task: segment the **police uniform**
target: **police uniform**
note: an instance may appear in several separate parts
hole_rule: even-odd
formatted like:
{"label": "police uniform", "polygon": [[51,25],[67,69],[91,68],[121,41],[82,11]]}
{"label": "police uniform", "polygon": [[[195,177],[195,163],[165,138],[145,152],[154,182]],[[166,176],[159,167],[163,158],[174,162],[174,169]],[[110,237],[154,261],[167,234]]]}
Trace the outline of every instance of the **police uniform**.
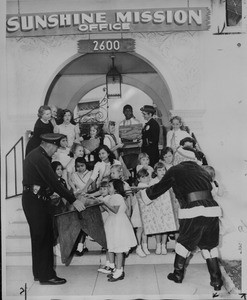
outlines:
{"label": "police uniform", "polygon": [[160,127],[158,123],[152,118],[145,124],[145,125],[142,130],[142,146],[141,151],[146,153],[149,155],[150,163],[152,167],[158,162],[159,158],[159,152],[158,145],[159,141]]}
{"label": "police uniform", "polygon": [[148,204],[172,187],[180,205],[179,214],[179,218],[180,228],[175,250],[176,254],[174,265],[174,272],[168,275],[168,279],[181,283],[183,279],[186,259],[192,251],[199,247],[202,251],[203,256],[206,260],[211,280],[210,284],[214,287],[215,290],[220,290],[222,285],[221,273],[219,267],[217,258],[218,254],[217,248],[219,241],[219,216],[221,216],[221,209],[211,195],[212,186],[210,180],[209,174],[201,167],[194,162],[190,161],[186,161],[170,168],[160,182],[146,189],[141,192],[143,201]]}
{"label": "police uniform", "polygon": [[[60,183],[51,166],[50,158],[45,150],[41,145],[28,154],[25,159],[23,169],[23,187],[22,204],[30,229],[32,252],[32,264],[34,279],[46,284],[61,284],[66,282],[66,280],[57,277],[54,268],[53,239],[53,234],[52,217],[50,209],[50,196],[55,192],[72,204],[76,200],[75,196],[71,193]],[[51,133],[42,136],[42,140],[48,143],[58,145],[63,135]]]}

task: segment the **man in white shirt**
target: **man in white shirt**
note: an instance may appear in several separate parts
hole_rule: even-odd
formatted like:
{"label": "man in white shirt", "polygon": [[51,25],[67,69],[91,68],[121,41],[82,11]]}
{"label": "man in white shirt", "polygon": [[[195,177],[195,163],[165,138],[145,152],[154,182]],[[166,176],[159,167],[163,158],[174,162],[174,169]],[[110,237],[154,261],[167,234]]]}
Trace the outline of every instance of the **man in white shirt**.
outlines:
{"label": "man in white shirt", "polygon": [[133,113],[133,109],[131,105],[128,104],[123,107],[123,114],[125,115],[125,119],[124,120],[120,122],[119,126],[125,126],[137,124],[138,124],[142,123],[134,117]]}

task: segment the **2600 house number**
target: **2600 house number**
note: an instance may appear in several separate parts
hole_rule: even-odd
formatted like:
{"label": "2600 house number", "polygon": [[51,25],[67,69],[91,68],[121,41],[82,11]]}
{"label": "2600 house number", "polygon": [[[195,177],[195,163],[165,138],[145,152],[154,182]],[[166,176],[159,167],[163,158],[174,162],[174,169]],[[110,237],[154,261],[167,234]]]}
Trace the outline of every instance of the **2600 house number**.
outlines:
{"label": "2600 house number", "polygon": [[120,49],[120,42],[117,40],[111,41],[113,40],[104,40],[100,42],[96,40],[94,41],[93,42],[94,47],[93,50],[96,51],[114,51],[112,50],[117,51]]}

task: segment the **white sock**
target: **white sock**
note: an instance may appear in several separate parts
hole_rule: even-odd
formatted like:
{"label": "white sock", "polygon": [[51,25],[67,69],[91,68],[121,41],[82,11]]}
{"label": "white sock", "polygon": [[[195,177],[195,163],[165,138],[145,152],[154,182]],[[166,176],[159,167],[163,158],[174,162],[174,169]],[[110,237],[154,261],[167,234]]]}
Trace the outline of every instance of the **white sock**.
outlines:
{"label": "white sock", "polygon": [[123,268],[119,268],[121,269],[116,269],[113,275],[114,278],[117,278],[121,276],[123,272]]}
{"label": "white sock", "polygon": [[106,267],[110,267],[110,263],[107,259],[105,265]]}
{"label": "white sock", "polygon": [[110,263],[110,261],[108,266],[113,269],[115,268],[115,264],[114,263]]}
{"label": "white sock", "polygon": [[78,243],[77,249],[78,251],[82,251],[83,249],[83,243]]}

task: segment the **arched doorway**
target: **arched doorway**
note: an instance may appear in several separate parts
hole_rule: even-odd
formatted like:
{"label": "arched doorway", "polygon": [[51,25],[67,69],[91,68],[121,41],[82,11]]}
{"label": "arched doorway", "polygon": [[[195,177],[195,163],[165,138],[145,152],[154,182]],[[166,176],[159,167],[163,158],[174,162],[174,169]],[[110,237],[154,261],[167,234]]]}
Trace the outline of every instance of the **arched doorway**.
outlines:
{"label": "arched doorway", "polygon": [[[45,104],[54,105],[62,109],[67,108],[73,111],[77,105],[86,94],[98,87],[105,85],[106,77],[105,77],[111,66],[111,62],[110,53],[94,54],[95,53],[78,56],[69,62],[69,63],[58,72],[50,86],[45,99]],[[153,103],[157,106],[162,116],[162,120],[163,124],[167,124],[170,116],[170,111],[172,108],[172,97],[167,84],[165,80],[153,66],[142,57],[135,53],[134,54],[126,53],[116,53],[115,65],[122,76],[122,83],[127,86],[132,87],[141,91],[151,99]],[[141,107],[135,107],[136,101],[131,104],[136,112]]]}

